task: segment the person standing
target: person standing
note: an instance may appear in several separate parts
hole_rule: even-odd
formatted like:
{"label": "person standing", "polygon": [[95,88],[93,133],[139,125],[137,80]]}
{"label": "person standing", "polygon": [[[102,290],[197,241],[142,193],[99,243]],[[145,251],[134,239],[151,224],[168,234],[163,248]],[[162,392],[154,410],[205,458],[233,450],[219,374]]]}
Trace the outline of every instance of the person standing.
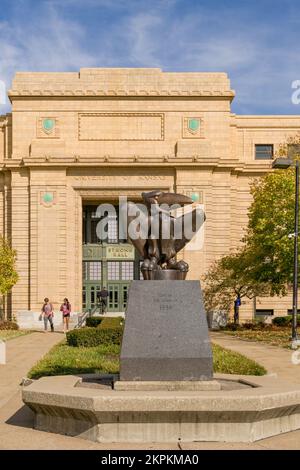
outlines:
{"label": "person standing", "polygon": [[62,312],[63,318],[63,325],[64,333],[69,330],[69,322],[71,311],[71,304],[70,304],[68,299],[66,298],[65,297],[62,306],[61,304],[60,311]]}
{"label": "person standing", "polygon": [[51,333],[52,332],[54,331],[53,318],[54,314],[53,310],[53,306],[50,302],[48,298],[44,298],[44,303],[41,310],[42,310],[42,315],[44,322],[44,330],[47,331],[48,321],[49,321],[51,329]]}
{"label": "person standing", "polygon": [[235,301],[234,302],[234,323],[237,324],[239,323],[239,308],[241,305],[241,299],[239,293]]}
{"label": "person standing", "polygon": [[102,311],[102,313],[106,313],[107,311],[107,302],[109,293],[108,292],[105,286],[104,286],[100,292],[100,296]]}

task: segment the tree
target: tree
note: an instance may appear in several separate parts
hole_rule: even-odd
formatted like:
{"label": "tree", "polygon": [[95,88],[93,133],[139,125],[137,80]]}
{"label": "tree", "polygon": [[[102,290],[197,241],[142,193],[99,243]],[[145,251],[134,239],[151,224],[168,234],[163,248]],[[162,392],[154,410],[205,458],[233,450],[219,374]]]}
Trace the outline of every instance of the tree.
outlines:
{"label": "tree", "polygon": [[229,313],[233,304],[235,304],[235,322],[239,322],[239,302],[236,300],[240,300],[244,297],[251,299],[256,296],[263,295],[267,292],[267,287],[264,283],[257,281],[253,275],[253,266],[255,266],[255,254],[248,250],[244,246],[232,255],[225,256],[215,262],[209,270],[204,279],[205,283],[204,296],[205,308],[209,311],[220,309]]}
{"label": "tree", "polygon": [[[268,284],[268,295],[287,295],[287,286],[293,282],[293,259],[294,249],[293,242],[295,198],[295,171],[293,167],[287,170],[276,170],[253,182],[251,189],[253,200],[249,210],[249,220],[246,235],[243,241],[248,250],[255,254],[251,273],[256,281]],[[281,157],[290,154],[293,159],[299,159],[300,141],[300,134],[295,137],[289,138],[285,143],[280,145],[276,156]]]}
{"label": "tree", "polygon": [[11,248],[7,240],[0,236],[0,294],[5,295],[8,293],[18,280],[18,275],[15,268],[16,258],[16,251]]}
{"label": "tree", "polygon": [[287,289],[287,284],[291,283],[293,276],[293,240],[290,235],[294,232],[294,202],[295,184],[294,169],[278,170],[265,176],[261,180],[254,183],[251,189],[253,197],[253,202],[249,211],[249,219],[247,232],[244,240],[248,249],[255,253],[255,261],[252,273],[257,281],[269,284],[269,291],[270,295],[286,295]]}

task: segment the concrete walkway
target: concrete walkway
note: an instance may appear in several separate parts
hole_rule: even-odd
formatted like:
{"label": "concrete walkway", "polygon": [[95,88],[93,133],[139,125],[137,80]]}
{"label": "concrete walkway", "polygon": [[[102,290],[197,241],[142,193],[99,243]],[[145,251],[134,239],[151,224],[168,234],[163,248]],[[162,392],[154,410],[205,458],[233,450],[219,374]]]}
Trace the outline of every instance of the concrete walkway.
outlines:
{"label": "concrete walkway", "polygon": [[40,358],[46,354],[51,347],[64,339],[63,333],[39,332],[35,332],[30,334],[13,339],[6,342],[6,365],[0,365],[0,408],[2,408],[10,398],[20,391],[20,383],[23,377],[26,377],[29,370]]}
{"label": "concrete walkway", "polygon": [[213,342],[223,347],[240,353],[257,362],[265,367],[269,374],[277,374],[278,378],[285,380],[291,383],[300,384],[300,364],[296,365],[292,363],[292,355],[294,351],[269,345],[263,344],[260,342],[254,342],[242,340],[225,333],[211,332],[210,335]]}
{"label": "concrete walkway", "polygon": [[[44,449],[96,450],[115,449],[127,449],[182,450],[210,449],[214,450],[237,449],[261,450],[272,449],[300,449],[300,431],[285,434],[249,444],[241,443],[206,443],[202,442],[188,443],[180,443],[174,442],[166,445],[158,443],[142,445],[99,444],[77,438],[47,433],[33,429],[33,416],[31,411],[23,405],[21,398],[21,390],[20,383],[22,378],[26,376],[30,368],[55,344],[63,339],[62,333],[35,333],[17,338],[7,342],[7,364],[0,367],[0,449],[29,449],[33,450]],[[212,333],[213,341],[231,349],[236,350],[260,362],[270,370],[279,374],[285,374],[284,367],[287,366],[289,378],[292,370],[299,379],[300,365],[290,369],[289,359],[290,353],[279,349],[237,340],[217,333]]]}

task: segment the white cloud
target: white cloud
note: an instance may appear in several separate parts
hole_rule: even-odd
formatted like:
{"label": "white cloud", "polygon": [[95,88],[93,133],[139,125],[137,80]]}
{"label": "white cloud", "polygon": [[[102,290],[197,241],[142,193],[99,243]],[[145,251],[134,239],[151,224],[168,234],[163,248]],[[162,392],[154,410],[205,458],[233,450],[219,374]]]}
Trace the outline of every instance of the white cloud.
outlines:
{"label": "white cloud", "polygon": [[161,29],[165,26],[162,18],[154,14],[138,14],[130,19],[126,32],[127,39],[130,43],[129,60],[133,63],[137,63],[141,66],[152,67],[162,67],[159,52],[159,39],[161,36]]}
{"label": "white cloud", "polygon": [[222,71],[227,72],[237,93],[234,103],[233,108],[243,113],[264,112],[267,108],[269,113],[299,113],[300,109],[291,106],[291,94],[290,87],[293,80],[300,78],[297,74],[298,52],[288,33],[285,34],[285,44],[281,41],[274,25],[268,23],[255,25],[252,20],[246,21],[238,11],[234,14],[225,8],[217,13],[213,9],[209,10],[199,8],[195,15],[170,16],[167,11],[162,11],[151,9],[151,13],[140,13],[133,15],[122,30],[124,44],[130,37],[130,46],[128,50],[128,59],[132,66],[159,66],[165,70],[192,71]]}
{"label": "white cloud", "polygon": [[[150,3],[145,0],[67,0],[49,0],[35,3],[35,9],[29,8],[30,15],[14,14],[9,22],[0,21],[0,79],[9,85],[15,72],[19,70],[38,70],[59,71],[77,70],[81,67],[116,67],[120,66],[141,67],[160,67],[164,70],[175,71],[218,71],[227,72],[237,93],[233,107],[239,112],[247,113],[267,110],[271,112],[298,112],[298,108],[290,106],[291,82],[300,78],[297,68],[298,52],[290,37],[286,21],[284,36],[280,37],[273,23],[261,20],[260,24],[243,8],[230,9],[227,5],[215,9],[213,3],[208,7],[196,2],[193,14],[193,4],[185,9],[182,2],[174,0],[154,0]],[[89,13],[87,23],[80,15],[81,11]],[[289,20],[295,25],[296,20],[293,14]]]}
{"label": "white cloud", "polygon": [[20,17],[13,19],[10,23],[4,22],[0,23],[0,45],[1,49],[0,62],[0,79],[6,83],[7,88],[11,86],[11,81],[16,71],[54,71],[77,70],[82,66],[97,66],[98,62],[98,58],[94,55],[86,51],[82,44],[84,44],[86,31],[78,22],[64,19],[52,5],[47,5],[37,14],[32,16],[31,21],[25,21]]}
{"label": "white cloud", "polygon": [[0,105],[5,105],[6,103],[6,83],[5,85],[4,81],[0,81]]}

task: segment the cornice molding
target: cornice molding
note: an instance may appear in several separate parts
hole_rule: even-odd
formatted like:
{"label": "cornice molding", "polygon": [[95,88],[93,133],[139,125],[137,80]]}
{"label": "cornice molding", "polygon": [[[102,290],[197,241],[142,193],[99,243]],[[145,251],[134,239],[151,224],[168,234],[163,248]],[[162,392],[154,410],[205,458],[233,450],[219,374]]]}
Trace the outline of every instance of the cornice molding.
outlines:
{"label": "cornice molding", "polygon": [[197,97],[224,97],[233,99],[236,93],[232,90],[204,90],[206,89],[198,90],[145,90],[141,89],[129,90],[122,89],[122,90],[117,89],[113,90],[92,89],[60,90],[39,89],[35,90],[25,89],[18,90],[10,89],[8,93],[9,98],[32,97],[57,97],[61,96],[66,97],[112,97],[116,96],[133,97],[139,96],[144,97],[158,96],[159,97],[167,96],[178,97],[190,97],[188,96]]}
{"label": "cornice molding", "polygon": [[139,157],[138,161],[135,157],[115,158],[111,157],[108,164],[105,158],[97,157],[83,158],[74,162],[74,157],[53,157],[49,156],[46,160],[45,157],[25,157],[21,159],[8,159],[0,166],[0,170],[6,170],[22,168],[38,167],[47,169],[55,167],[76,168],[95,168],[95,166],[102,168],[142,168],[140,167],[152,169],[153,167],[174,168],[210,168],[218,170],[222,169],[236,173],[251,173],[255,174],[268,172],[272,169],[269,162],[263,164],[254,162],[248,163],[241,162],[236,159],[226,159],[218,158],[210,159],[192,156],[190,157],[179,157],[168,156],[167,160],[165,156],[157,157]]}

